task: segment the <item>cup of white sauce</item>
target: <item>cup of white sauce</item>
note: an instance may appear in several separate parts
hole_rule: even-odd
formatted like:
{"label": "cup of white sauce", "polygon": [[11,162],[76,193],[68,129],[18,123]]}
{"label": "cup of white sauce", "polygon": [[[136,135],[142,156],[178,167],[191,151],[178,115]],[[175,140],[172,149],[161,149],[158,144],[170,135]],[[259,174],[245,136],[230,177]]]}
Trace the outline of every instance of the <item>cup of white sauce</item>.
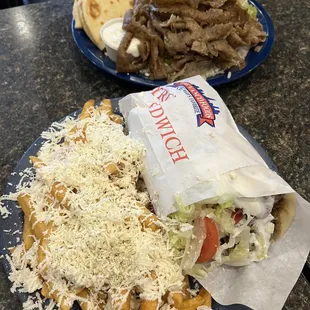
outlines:
{"label": "cup of white sauce", "polygon": [[[117,51],[124,36],[126,32],[122,28],[123,18],[116,18],[107,22],[101,27],[100,31],[100,35],[105,45],[108,57],[113,61],[116,62],[117,58]],[[127,53],[134,57],[139,57],[139,51],[138,47],[141,42],[137,38],[133,38],[126,52]]]}

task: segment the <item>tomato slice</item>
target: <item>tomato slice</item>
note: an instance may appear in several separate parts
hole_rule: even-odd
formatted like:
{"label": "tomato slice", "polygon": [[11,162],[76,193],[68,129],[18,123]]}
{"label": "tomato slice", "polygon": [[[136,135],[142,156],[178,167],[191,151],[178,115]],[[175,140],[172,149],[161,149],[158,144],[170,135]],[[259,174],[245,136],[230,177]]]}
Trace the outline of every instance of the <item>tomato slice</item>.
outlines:
{"label": "tomato slice", "polygon": [[203,263],[207,262],[212,259],[216,252],[219,245],[219,234],[217,226],[215,222],[211,219],[207,217],[204,218],[204,222],[206,229],[206,237],[203,243],[203,244],[200,255],[197,261],[199,263]]}
{"label": "tomato slice", "polygon": [[235,224],[237,224],[242,220],[243,216],[242,210],[240,209],[236,209],[232,214],[231,216],[232,218],[235,222]]}

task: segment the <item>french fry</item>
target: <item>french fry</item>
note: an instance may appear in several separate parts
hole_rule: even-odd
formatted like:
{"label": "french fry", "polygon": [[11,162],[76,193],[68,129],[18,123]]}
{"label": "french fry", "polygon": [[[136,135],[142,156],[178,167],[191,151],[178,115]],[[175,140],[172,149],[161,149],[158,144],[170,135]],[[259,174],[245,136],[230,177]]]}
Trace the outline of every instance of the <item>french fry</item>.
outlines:
{"label": "french fry", "polygon": [[61,296],[59,292],[60,291],[54,290],[53,292],[53,283],[49,282],[46,282],[47,286],[48,294],[52,297],[49,297],[55,300],[55,301],[59,306],[60,310],[69,310],[71,309],[71,305],[67,302],[67,300],[65,296]]}
{"label": "french fry", "polygon": [[46,298],[52,298],[52,294],[51,296],[49,288],[46,282],[43,282],[41,292],[42,296]]}
{"label": "french fry", "polygon": [[172,295],[171,297],[173,302],[172,306],[177,309],[180,309],[181,306],[183,301],[183,294],[181,292],[177,292],[173,293],[172,291]]}
{"label": "french fry", "polygon": [[121,294],[124,296],[127,295],[126,298],[125,302],[121,305],[119,304],[123,301],[117,300],[112,301],[113,307],[114,308],[120,310],[130,310],[131,308],[131,292],[128,292],[128,290],[122,290]]}
{"label": "french fry", "polygon": [[206,289],[202,288],[199,293],[200,296],[204,298],[204,301],[203,305],[206,306],[211,307],[212,302],[212,298],[211,295]]}
{"label": "french fry", "polygon": [[179,310],[196,310],[196,308],[204,304],[204,298],[199,295],[197,295],[197,296],[187,300],[183,301],[183,302],[180,307]]}
{"label": "french fry", "polygon": [[29,158],[35,168],[39,168],[45,166],[45,164],[42,160],[37,157],[33,156],[29,156]]}
{"label": "french fry", "polygon": [[34,232],[33,232],[31,223],[28,216],[25,215],[24,218],[23,235],[23,241],[25,246],[25,250],[28,251],[32,246],[34,242],[32,235],[34,235]]}
{"label": "french fry", "polygon": [[118,124],[121,124],[122,126],[123,122],[123,118],[119,115],[115,114],[111,114],[110,117],[110,119],[114,122]]}
{"label": "french fry", "polygon": [[30,195],[28,194],[20,194],[17,199],[19,204],[21,207],[23,211],[25,216],[29,218],[34,234],[36,238],[41,240],[44,236],[44,232],[46,228],[45,224],[42,222],[38,222],[36,217],[34,208],[32,204]]}
{"label": "french fry", "polygon": [[[46,253],[45,252],[47,251],[49,239],[48,239],[53,229],[53,224],[51,221],[47,226],[44,237],[41,239],[40,240],[40,241],[37,253],[37,262],[39,266],[43,261],[44,261],[46,257]],[[41,270],[41,274],[45,274],[47,269],[45,266],[45,268]]]}
{"label": "french fry", "polygon": [[83,294],[85,293],[83,292],[88,290],[87,289],[83,287],[79,287],[81,288],[76,288],[75,287],[74,292],[76,295]]}
{"label": "french fry", "polygon": [[8,248],[8,249],[11,254],[12,255],[16,249],[16,247],[12,247]]}
{"label": "french fry", "polygon": [[65,207],[66,209],[70,209],[70,203],[68,198],[65,198],[66,194],[67,194],[68,188],[63,184],[59,182],[55,182],[52,186],[51,195],[56,199],[57,199],[61,206]]}
{"label": "french fry", "polygon": [[126,301],[122,305],[120,309],[121,310],[130,310],[131,308],[131,292],[126,291],[128,290],[123,290],[122,293],[122,295],[126,295],[127,293]]}
{"label": "french fry", "polygon": [[112,115],[113,114],[113,110],[111,100],[109,99],[105,99],[103,100],[102,100],[101,104],[98,106],[96,110],[100,112],[103,112],[108,115]]}
{"label": "french fry", "polygon": [[[90,100],[88,100],[84,105],[80,115],[79,114],[79,119],[82,120],[91,117],[92,112],[93,113],[95,101],[92,99]],[[86,123],[84,127],[83,127],[81,135],[78,135],[80,136],[74,138],[75,143],[76,142],[80,142],[85,143],[87,142],[86,135],[86,131],[87,125]],[[71,135],[74,135],[78,130],[77,126],[75,126],[70,130],[69,134]]]}
{"label": "french fry", "polygon": [[34,211],[34,209],[31,202],[31,198],[29,194],[19,194],[17,199],[19,204],[23,211],[26,216],[30,219],[31,215]]}
{"label": "french fry", "polygon": [[78,143],[76,142],[81,142],[85,144],[87,142],[86,135],[86,130],[87,126],[86,125],[83,127],[82,134],[74,139],[75,142]]}
{"label": "french fry", "polygon": [[157,310],[158,306],[158,300],[142,300],[141,304],[140,305],[140,310]]}
{"label": "french fry", "polygon": [[92,111],[93,113],[95,101],[92,99],[91,99],[87,101],[84,105],[80,115],[79,114],[79,119],[82,120],[86,118],[87,118],[91,117]]}
{"label": "french fry", "polygon": [[60,296],[58,291],[54,291],[52,295],[52,298],[57,302],[55,303],[60,304],[59,306],[61,310],[71,310],[71,304],[70,306],[67,302],[67,299],[64,297],[60,298],[62,297]]}
{"label": "french fry", "polygon": [[[87,141],[86,136],[86,132],[87,124],[85,124],[82,130],[82,131],[81,135],[78,136],[74,138],[74,142],[79,142],[86,143]],[[77,126],[74,126],[69,132],[70,135],[75,135],[78,130]]]}
{"label": "french fry", "polygon": [[[86,299],[89,299],[90,296],[89,295],[90,293],[88,289],[83,289],[82,291],[77,294],[79,296]],[[89,303],[87,302],[78,301],[79,304],[82,310],[92,310],[89,307]]]}
{"label": "french fry", "polygon": [[144,214],[139,216],[139,220],[142,225],[143,229],[149,228],[154,232],[160,229],[155,223],[158,219],[159,218],[145,207],[140,204],[138,205],[142,207],[140,208],[143,208]]}
{"label": "french fry", "polygon": [[116,164],[112,162],[107,162],[106,164],[105,162],[104,168],[107,174],[110,175],[116,175],[119,171],[117,164]]}

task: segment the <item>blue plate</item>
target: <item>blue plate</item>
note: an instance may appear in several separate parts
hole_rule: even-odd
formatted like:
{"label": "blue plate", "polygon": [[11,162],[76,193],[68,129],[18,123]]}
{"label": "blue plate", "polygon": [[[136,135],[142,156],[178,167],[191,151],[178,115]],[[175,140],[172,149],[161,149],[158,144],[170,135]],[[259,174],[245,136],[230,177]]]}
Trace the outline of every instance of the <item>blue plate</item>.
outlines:
{"label": "blue plate", "polygon": [[[6,201],[6,205],[11,214],[5,221],[0,215],[0,225],[1,229],[0,234],[0,255],[4,255],[2,262],[5,271],[7,275],[11,272],[11,268],[8,261],[5,256],[10,254],[7,248],[14,247],[22,242],[23,214],[20,208],[17,208],[17,203],[14,201]],[[22,157],[13,172],[8,179],[8,184],[3,194],[8,194],[16,191],[16,187],[19,183],[21,179],[21,173],[27,168],[33,168],[29,161],[29,156],[36,155],[45,140],[44,141],[40,136],[29,148]],[[251,144],[265,161],[269,168],[277,172],[277,168],[265,151],[258,143],[247,131],[240,126],[237,126],[242,134]],[[251,310],[249,307],[237,304],[225,306],[219,304],[213,299],[212,304],[212,310]],[[112,102],[114,113],[120,114],[118,105],[119,97],[111,100]],[[28,294],[17,291],[16,293],[21,302],[25,302],[30,294]],[[79,110],[69,115],[73,117],[77,117],[81,110]],[[76,310],[80,309],[76,303],[71,310]],[[31,295],[35,298],[34,294]]]}
{"label": "blue plate", "polygon": [[[71,29],[74,40],[77,46],[84,55],[94,64],[101,69],[121,79],[138,84],[150,87],[158,87],[167,84],[166,80],[151,80],[140,74],[117,73],[115,63],[110,60],[105,54],[94,45],[83,30],[79,29],[75,29],[75,23],[72,19]],[[267,35],[267,37],[261,49],[258,53],[251,49],[246,58],[246,66],[241,70],[227,70],[231,72],[231,77],[227,79],[227,73],[222,74],[206,79],[211,86],[218,86],[238,79],[250,73],[264,61],[271,52],[274,40],[274,29],[272,21],[268,14],[260,3],[255,0],[249,0],[250,3],[257,8],[257,18],[263,26],[263,28]]]}

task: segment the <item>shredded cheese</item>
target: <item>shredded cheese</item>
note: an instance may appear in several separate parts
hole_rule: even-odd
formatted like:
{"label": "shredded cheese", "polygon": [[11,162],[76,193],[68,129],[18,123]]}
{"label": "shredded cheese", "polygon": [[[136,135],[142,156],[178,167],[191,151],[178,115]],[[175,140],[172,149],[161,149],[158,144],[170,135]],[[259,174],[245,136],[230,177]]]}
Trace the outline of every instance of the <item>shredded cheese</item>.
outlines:
{"label": "shredded cheese", "polygon": [[[52,292],[58,292],[60,299],[64,298],[71,305],[74,300],[85,300],[71,292],[76,288],[91,288],[92,295],[89,300],[91,310],[99,306],[98,294],[102,292],[109,295],[110,302],[118,299],[120,306],[126,299],[122,291],[136,289],[140,294],[140,298],[150,300],[159,300],[168,291],[180,290],[183,284],[183,277],[180,265],[180,257],[176,257],[168,238],[169,226],[158,222],[159,230],[143,229],[139,219],[144,212],[140,205],[149,202],[147,191],[137,189],[137,181],[143,166],[144,149],[140,143],[124,135],[122,126],[111,121],[107,115],[96,113],[91,117],[79,121],[69,117],[62,123],[54,123],[50,129],[41,135],[45,140],[38,154],[44,165],[36,169],[35,175],[32,168],[20,173],[22,178],[18,187],[19,192],[28,193],[31,197],[35,210],[37,221],[46,223],[53,222],[54,228],[49,238],[48,248],[44,250],[46,258],[38,267],[36,257],[39,244],[37,240],[26,254],[22,245],[17,247],[13,254],[12,261],[7,254],[12,270],[9,278],[13,283],[13,291],[19,288],[28,292],[33,292],[41,288],[42,284],[39,274],[46,266],[47,272],[40,275],[46,281],[53,283]],[[51,197],[51,188],[56,181],[58,188],[67,188],[60,193],[65,195],[63,201],[70,200],[70,210],[61,207],[58,200]],[[106,170],[109,162],[117,165],[117,173],[111,174]],[[85,134],[87,142],[73,142]],[[31,298],[23,309],[32,310]],[[18,196],[12,193],[7,199],[13,199]],[[47,196],[51,200],[47,204]]]}

